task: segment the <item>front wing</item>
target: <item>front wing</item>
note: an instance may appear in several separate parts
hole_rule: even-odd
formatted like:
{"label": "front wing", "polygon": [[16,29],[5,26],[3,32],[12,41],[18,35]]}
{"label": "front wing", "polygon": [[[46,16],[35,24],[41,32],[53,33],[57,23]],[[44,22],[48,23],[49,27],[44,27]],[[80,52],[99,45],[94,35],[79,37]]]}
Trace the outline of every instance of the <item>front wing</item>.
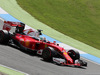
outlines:
{"label": "front wing", "polygon": [[87,67],[87,63],[82,60],[75,60],[74,64],[72,64],[68,63],[65,59],[59,58],[57,58],[53,57],[53,62],[55,62],[57,64],[62,65],[66,65],[78,67],[84,66]]}

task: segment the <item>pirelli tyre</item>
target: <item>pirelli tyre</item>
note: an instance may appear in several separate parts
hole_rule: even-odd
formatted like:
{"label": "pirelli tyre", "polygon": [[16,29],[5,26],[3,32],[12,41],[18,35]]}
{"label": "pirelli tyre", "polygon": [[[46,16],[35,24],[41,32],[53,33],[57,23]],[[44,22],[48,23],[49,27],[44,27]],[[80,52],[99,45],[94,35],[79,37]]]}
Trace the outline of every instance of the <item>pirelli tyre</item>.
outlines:
{"label": "pirelli tyre", "polygon": [[80,59],[80,55],[78,51],[74,50],[69,50],[68,53],[71,58],[75,61],[75,60]]}
{"label": "pirelli tyre", "polygon": [[4,44],[8,44],[10,38],[10,34],[6,31],[0,30],[0,43]]}
{"label": "pirelli tyre", "polygon": [[49,61],[52,61],[54,56],[56,56],[57,53],[56,52],[54,49],[55,48],[49,47],[47,47],[43,50],[42,55],[43,60],[51,62]]}

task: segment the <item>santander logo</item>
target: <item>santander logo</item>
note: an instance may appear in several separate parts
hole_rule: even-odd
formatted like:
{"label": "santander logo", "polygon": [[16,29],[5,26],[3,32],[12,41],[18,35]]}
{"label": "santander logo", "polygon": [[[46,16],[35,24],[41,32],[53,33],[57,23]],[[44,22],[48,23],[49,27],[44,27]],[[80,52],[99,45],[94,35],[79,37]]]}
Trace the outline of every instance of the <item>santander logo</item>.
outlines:
{"label": "santander logo", "polygon": [[5,23],[3,27],[3,31],[4,30],[10,31],[11,27],[10,24],[6,23]]}

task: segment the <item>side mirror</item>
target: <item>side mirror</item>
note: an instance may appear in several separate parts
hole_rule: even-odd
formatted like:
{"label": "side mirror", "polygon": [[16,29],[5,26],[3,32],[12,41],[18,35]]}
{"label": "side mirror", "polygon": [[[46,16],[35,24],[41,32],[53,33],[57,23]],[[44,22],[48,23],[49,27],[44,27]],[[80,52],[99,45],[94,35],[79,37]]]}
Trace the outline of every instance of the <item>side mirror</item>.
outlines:
{"label": "side mirror", "polygon": [[39,33],[39,35],[42,35],[41,31],[43,31],[44,30],[37,29],[37,30]]}

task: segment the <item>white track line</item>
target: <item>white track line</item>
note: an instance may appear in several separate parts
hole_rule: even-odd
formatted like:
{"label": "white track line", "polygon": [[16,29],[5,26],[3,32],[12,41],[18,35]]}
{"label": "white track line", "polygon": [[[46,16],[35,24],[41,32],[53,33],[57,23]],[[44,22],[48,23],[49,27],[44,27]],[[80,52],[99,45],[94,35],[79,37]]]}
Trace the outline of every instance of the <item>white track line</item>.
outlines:
{"label": "white track line", "polygon": [[0,7],[0,14],[9,14],[7,12]]}
{"label": "white track line", "polygon": [[20,72],[26,75],[30,75],[27,73],[23,72],[10,67],[0,64],[0,66],[2,66],[9,69],[13,70],[17,72]]}

